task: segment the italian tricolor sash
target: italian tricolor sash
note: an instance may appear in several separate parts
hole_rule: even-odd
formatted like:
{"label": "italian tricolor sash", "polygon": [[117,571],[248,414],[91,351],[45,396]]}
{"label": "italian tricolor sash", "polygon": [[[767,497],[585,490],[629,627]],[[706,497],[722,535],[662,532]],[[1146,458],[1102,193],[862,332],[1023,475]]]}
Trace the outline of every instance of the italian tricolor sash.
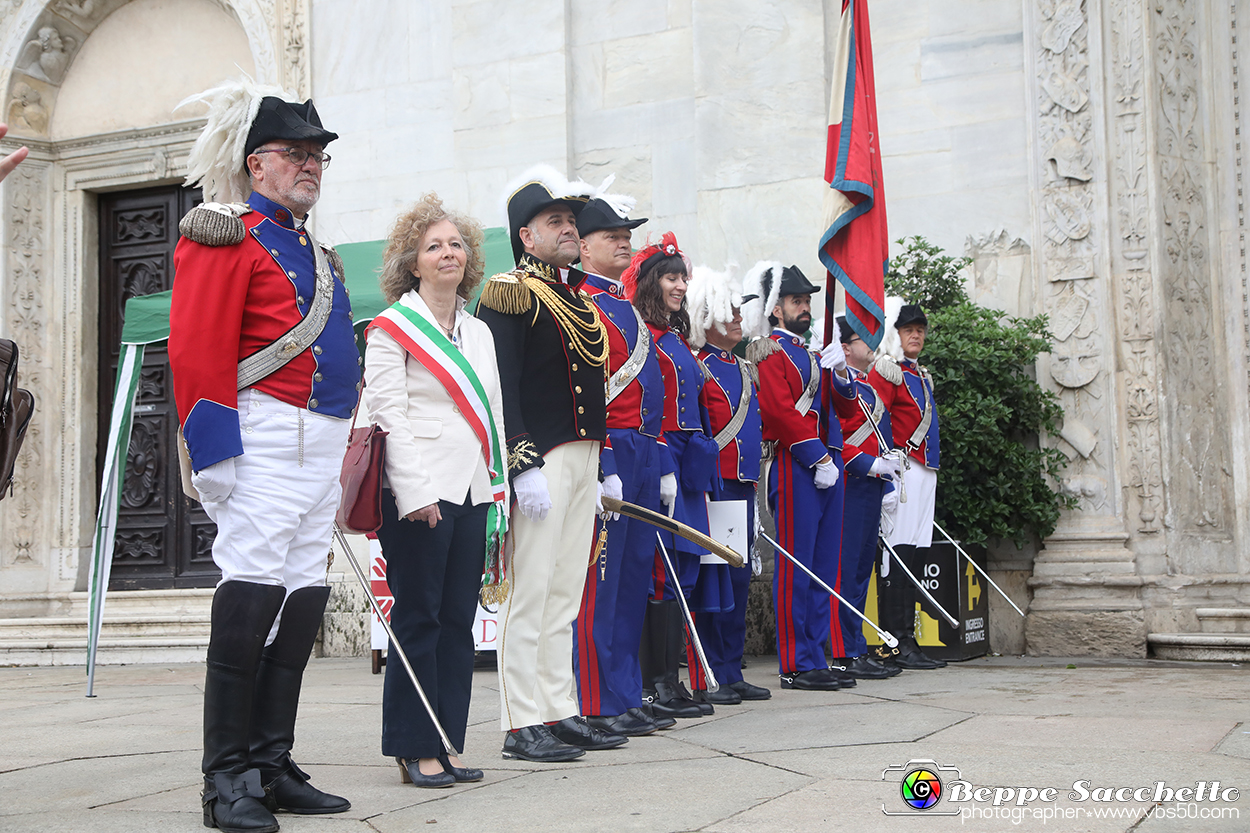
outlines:
{"label": "italian tricolor sash", "polygon": [[507,513],[502,441],[491,410],[488,397],[477,374],[461,352],[441,331],[413,309],[397,302],[376,317],[368,328],[382,328],[440,381],[478,438],[491,480],[493,497],[487,520],[485,565],[481,593],[483,604],[496,604],[506,600],[508,589],[502,546],[507,527]]}

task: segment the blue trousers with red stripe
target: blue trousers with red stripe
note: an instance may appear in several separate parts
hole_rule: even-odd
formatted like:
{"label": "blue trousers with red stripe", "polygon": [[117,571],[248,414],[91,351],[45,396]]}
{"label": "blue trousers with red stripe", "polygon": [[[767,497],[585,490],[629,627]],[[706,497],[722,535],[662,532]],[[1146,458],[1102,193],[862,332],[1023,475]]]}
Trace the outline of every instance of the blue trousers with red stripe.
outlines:
{"label": "blue trousers with red stripe", "polygon": [[[779,449],[777,457],[769,467],[768,496],[776,527],[778,543],[835,590],[839,580],[845,478],[841,475],[833,488],[817,489],[814,482],[814,470],[797,462],[787,450]],[[783,675],[828,667],[823,645],[830,633],[830,595],[780,553],[775,555],[774,590],[779,668]],[[832,452],[839,471],[843,469],[841,453]]]}
{"label": "blue trousers with red stripe", "polygon": [[[887,483],[879,478],[859,476],[846,473],[845,506],[843,524],[841,586],[834,587],[848,602],[863,612],[873,566],[876,558],[882,499]],[[857,657],[867,653],[868,648],[863,632],[863,621],[831,597],[831,618],[830,644],[833,657]]]}
{"label": "blue trousers with red stripe", "polygon": [[[622,516],[617,520],[607,522],[607,549],[589,568],[574,632],[574,667],[582,715],[617,715],[641,704],[642,681],[638,657],[645,611],[652,580],[651,574],[655,549],[655,526]],[[660,453],[655,439],[629,429],[613,429],[609,432],[625,501],[662,513],[659,496]]]}
{"label": "blue trousers with red stripe", "polygon": [[[732,611],[712,613],[698,612],[693,614],[698,632],[707,658],[719,684],[724,685],[742,680],[741,665],[745,645],[747,600],[751,576],[750,551],[754,542],[756,483],[725,479],[713,490],[712,499],[717,501],[744,500],[747,506],[748,551],[742,554],[747,562],[740,568],[727,567],[731,583],[734,606]],[[688,664],[692,689],[707,689],[706,679],[692,645],[688,645]]]}

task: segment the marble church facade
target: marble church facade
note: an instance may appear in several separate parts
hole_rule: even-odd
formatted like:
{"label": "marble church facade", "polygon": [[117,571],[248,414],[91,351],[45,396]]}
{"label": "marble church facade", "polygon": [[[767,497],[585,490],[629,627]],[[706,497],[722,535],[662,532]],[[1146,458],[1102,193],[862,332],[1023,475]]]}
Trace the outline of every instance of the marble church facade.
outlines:
{"label": "marble church facade", "polygon": [[[39,622],[80,615],[98,486],[98,422],[112,391],[102,390],[100,333],[114,299],[101,298],[101,206],[121,193],[179,184],[200,121],[174,104],[240,70],[315,97],[325,124],[341,133],[315,217],[317,235],[335,244],[381,239],[400,207],[430,189],[493,226],[503,225],[502,189],[529,165],[542,161],[596,183],[611,173],[655,231],[672,229],[697,260],[715,266],[773,257],[822,275],[817,259],[830,50],[837,0],[575,0],[567,3],[382,0],[0,0],[0,86],[11,134],[0,146],[30,145],[31,157],[0,188],[0,331],[20,343],[24,379],[39,401],[11,495],[0,501],[0,651],[7,619],[39,637]],[[1249,124],[1241,98],[1250,13],[1228,0],[872,0],[872,18],[882,150],[892,237],[919,234],[974,260],[968,279],[977,299],[1013,314],[1048,313],[1057,344],[1036,372],[1062,399],[1067,417],[1054,443],[1072,460],[1063,485],[1080,503],[1037,550],[995,549],[990,566],[1029,614],[1022,625],[1005,605],[993,607],[995,650],[1051,654],[1250,657],[1249,539],[1250,291],[1246,272],[1242,137]],[[201,611],[207,590],[169,586],[134,592],[152,610]],[[122,292],[148,291],[147,272],[138,267],[122,274]],[[161,462],[131,467],[156,483]]]}

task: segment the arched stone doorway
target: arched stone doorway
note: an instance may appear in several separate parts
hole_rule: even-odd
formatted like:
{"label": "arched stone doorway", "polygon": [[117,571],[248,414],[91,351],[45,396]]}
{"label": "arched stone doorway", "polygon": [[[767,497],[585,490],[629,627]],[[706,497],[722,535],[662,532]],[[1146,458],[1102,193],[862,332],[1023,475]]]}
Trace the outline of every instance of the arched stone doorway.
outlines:
{"label": "arched stone doorway", "polygon": [[57,609],[55,600],[84,585],[98,490],[96,449],[99,403],[109,401],[112,391],[99,391],[99,194],[181,183],[188,153],[202,123],[197,113],[171,113],[175,102],[244,70],[260,81],[308,94],[308,0],[0,0],[0,88],[6,92],[4,114],[12,128],[0,151],[27,144],[32,155],[3,185],[3,268],[0,272],[0,330],[21,346],[23,383],[34,391],[38,405],[18,466],[14,494],[0,503],[0,569],[4,574],[0,615],[32,615]]}

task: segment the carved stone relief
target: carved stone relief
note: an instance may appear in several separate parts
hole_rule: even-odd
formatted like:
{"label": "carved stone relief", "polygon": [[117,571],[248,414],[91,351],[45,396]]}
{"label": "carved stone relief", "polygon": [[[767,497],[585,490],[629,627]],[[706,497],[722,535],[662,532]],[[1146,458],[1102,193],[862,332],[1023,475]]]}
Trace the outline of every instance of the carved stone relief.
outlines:
{"label": "carved stone relief", "polygon": [[1088,11],[1084,0],[1036,0],[1034,20],[1039,35],[1035,54],[1039,205],[1040,233],[1037,250],[1040,278],[1040,311],[1049,314],[1056,343],[1049,359],[1049,375],[1065,409],[1064,428],[1060,433],[1071,461],[1064,489],[1079,500],[1082,512],[1114,513],[1114,501],[1108,500],[1113,444],[1102,442],[1111,403],[1104,328],[1100,324],[1104,288],[1099,284],[1095,198],[1096,171],[1090,99]]}
{"label": "carved stone relief", "polygon": [[1109,52],[1112,96],[1109,132],[1112,145],[1112,263],[1117,292],[1117,313],[1127,434],[1127,499],[1136,533],[1154,536],[1161,532],[1164,502],[1162,447],[1158,402],[1159,380],[1153,274],[1148,245],[1150,206],[1146,166],[1145,118],[1142,99],[1145,53],[1143,6],[1134,2],[1112,3],[1109,24]]}
{"label": "carved stone relief", "polygon": [[35,397],[36,408],[15,467],[13,495],[0,506],[5,518],[6,545],[0,548],[9,564],[40,564],[46,551],[42,536],[42,474],[45,466],[44,445],[49,424],[49,412],[41,404],[48,404],[45,326],[49,319],[44,303],[44,287],[49,283],[44,254],[48,243],[46,209],[49,168],[28,161],[11,174],[6,181],[6,262],[8,291],[6,300],[5,329],[18,345],[20,357],[19,373],[22,386],[31,390]]}
{"label": "carved stone relief", "polygon": [[1223,541],[1231,535],[1232,516],[1228,455],[1230,439],[1227,405],[1224,393],[1219,333],[1222,329],[1214,296],[1209,247],[1205,142],[1202,120],[1202,76],[1195,0],[1166,0],[1150,5],[1156,91],[1156,160],[1161,214],[1159,279],[1163,297],[1163,315],[1169,336],[1163,348],[1172,392],[1167,401],[1171,444],[1171,510],[1181,531]]}

